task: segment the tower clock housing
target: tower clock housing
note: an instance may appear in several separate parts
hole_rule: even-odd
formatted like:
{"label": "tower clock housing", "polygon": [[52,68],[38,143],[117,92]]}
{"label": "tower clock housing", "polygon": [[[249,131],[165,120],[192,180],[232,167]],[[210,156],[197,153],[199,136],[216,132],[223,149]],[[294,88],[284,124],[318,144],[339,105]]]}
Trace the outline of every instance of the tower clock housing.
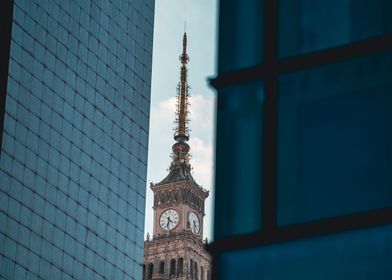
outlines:
{"label": "tower clock housing", "polygon": [[205,215],[205,200],[208,196],[208,192],[198,185],[191,179],[176,178],[178,179],[178,181],[170,182],[172,180],[163,181],[157,184],[151,184],[151,188],[154,193],[154,221],[153,236],[166,235],[171,232],[189,231],[201,239],[203,235],[203,219]]}

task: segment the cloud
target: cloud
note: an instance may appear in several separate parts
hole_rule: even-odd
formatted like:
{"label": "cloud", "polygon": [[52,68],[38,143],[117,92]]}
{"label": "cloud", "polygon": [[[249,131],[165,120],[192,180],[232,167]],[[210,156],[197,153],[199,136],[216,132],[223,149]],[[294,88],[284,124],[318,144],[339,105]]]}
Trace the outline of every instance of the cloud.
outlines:
{"label": "cloud", "polygon": [[172,138],[172,132],[174,128],[175,111],[175,107],[176,101],[175,97],[173,97],[162,101],[155,105],[151,105],[150,122],[151,127],[150,132],[150,140],[160,140],[160,138],[153,138],[154,135],[158,135],[163,136],[166,138]]}
{"label": "cloud", "polygon": [[189,142],[191,149],[191,164],[193,168],[193,176],[197,183],[205,188],[210,188],[212,184],[213,168],[213,148],[211,143],[207,143],[201,139],[193,137]]}
{"label": "cloud", "polygon": [[190,117],[191,121],[190,123],[190,127],[192,131],[192,135],[199,137],[208,136],[205,138],[211,138],[213,126],[214,121],[213,116],[214,104],[212,95],[208,98],[202,95],[194,95],[190,97],[191,106],[190,107]]}
{"label": "cloud", "polygon": [[175,98],[174,97],[162,101],[156,104],[151,106],[150,117],[149,147],[149,159],[147,180],[149,181],[156,182],[163,179],[166,175],[166,171],[170,163],[171,146],[174,144],[173,136],[175,104]]}
{"label": "cloud", "polygon": [[[209,98],[199,94],[189,97],[190,105],[189,109],[190,115],[190,121],[189,126],[191,130],[191,139],[194,135],[200,138],[202,137],[207,139],[211,136],[213,125],[213,109],[214,111],[213,95]],[[174,121],[175,117],[176,101],[176,97],[171,97],[151,106],[151,113],[150,117],[151,129],[150,133],[158,134],[158,132],[169,134],[171,138],[172,136],[169,131],[173,131],[175,127]]]}

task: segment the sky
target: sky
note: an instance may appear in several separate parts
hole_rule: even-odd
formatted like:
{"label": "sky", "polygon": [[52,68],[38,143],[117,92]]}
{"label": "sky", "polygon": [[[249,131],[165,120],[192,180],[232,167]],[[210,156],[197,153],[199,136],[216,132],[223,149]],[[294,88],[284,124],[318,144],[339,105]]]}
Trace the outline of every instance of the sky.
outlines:
{"label": "sky", "polygon": [[180,65],[179,56],[182,51],[182,40],[185,22],[188,39],[188,54],[190,58],[188,65],[188,81],[190,85],[190,139],[188,143],[191,148],[191,164],[193,168],[193,176],[197,183],[210,192],[210,196],[207,198],[204,221],[204,238],[212,239],[213,164],[214,156],[214,124],[215,92],[208,84],[208,78],[214,77],[216,72],[217,10],[217,0],[155,0],[155,7],[153,54],[149,146],[147,181],[147,194],[146,207],[145,234],[153,232],[153,194],[150,188],[150,182],[157,183],[167,175],[171,160],[170,155],[172,146],[175,142],[173,138],[174,128],[176,89],[180,74]]}

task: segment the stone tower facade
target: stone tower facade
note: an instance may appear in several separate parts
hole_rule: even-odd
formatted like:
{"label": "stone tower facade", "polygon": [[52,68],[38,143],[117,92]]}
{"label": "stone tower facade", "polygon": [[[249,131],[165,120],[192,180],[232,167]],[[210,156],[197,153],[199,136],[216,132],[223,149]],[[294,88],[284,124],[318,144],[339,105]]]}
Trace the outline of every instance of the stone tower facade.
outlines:
{"label": "stone tower facade", "polygon": [[172,148],[172,160],[168,175],[161,182],[151,185],[151,189],[154,193],[154,221],[153,236],[145,241],[144,250],[143,279],[148,280],[176,279],[181,280],[211,280],[211,258],[206,250],[203,240],[203,220],[205,213],[205,201],[209,193],[195,182],[191,174],[191,167],[189,161],[190,146],[186,143],[189,139],[188,126],[188,106],[189,88],[187,80],[187,63],[189,59],[186,51],[187,45],[187,36],[184,32],[183,41],[183,51],[180,56],[181,66],[181,78],[177,88],[177,104],[176,121],[177,125],[174,137],[175,143]]}

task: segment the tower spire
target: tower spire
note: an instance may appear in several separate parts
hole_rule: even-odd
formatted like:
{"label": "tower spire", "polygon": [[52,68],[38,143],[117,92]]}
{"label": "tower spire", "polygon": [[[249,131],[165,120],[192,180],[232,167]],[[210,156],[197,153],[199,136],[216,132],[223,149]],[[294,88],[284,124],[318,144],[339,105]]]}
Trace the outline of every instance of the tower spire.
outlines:
{"label": "tower spire", "polygon": [[191,147],[186,143],[189,139],[189,131],[188,127],[189,117],[189,96],[190,98],[189,90],[190,88],[187,79],[187,64],[189,61],[189,57],[187,53],[187,33],[184,32],[182,43],[183,48],[179,58],[181,64],[180,69],[180,80],[177,86],[177,94],[176,117],[175,121],[176,125],[174,135],[175,142],[172,147],[172,161],[169,169],[169,173],[162,181],[157,184],[158,185],[185,180],[189,180],[196,184],[191,173],[191,166],[189,162],[190,157],[189,152]]}
{"label": "tower spire", "polygon": [[189,57],[187,53],[187,35],[184,31],[183,40],[183,47],[182,54],[178,57],[181,63],[180,72],[180,80],[177,87],[177,99],[176,122],[177,124],[174,136],[174,140],[177,142],[172,146],[172,161],[170,169],[172,170],[180,168],[184,174],[190,174],[189,154],[190,146],[185,142],[189,140],[189,130],[187,125],[189,120],[189,111],[188,113],[189,103],[188,99],[189,97],[189,87],[187,79],[187,64],[189,60]]}
{"label": "tower spire", "polygon": [[178,125],[176,131],[174,138],[177,141],[185,141],[189,140],[189,131],[187,125],[188,121],[188,107],[189,105],[188,100],[189,94],[188,89],[189,91],[189,86],[187,80],[187,64],[189,60],[189,56],[187,54],[187,35],[184,31],[183,40],[183,50],[180,56],[181,67],[180,70],[180,81],[177,88],[177,113],[176,111],[177,116],[176,120]]}

